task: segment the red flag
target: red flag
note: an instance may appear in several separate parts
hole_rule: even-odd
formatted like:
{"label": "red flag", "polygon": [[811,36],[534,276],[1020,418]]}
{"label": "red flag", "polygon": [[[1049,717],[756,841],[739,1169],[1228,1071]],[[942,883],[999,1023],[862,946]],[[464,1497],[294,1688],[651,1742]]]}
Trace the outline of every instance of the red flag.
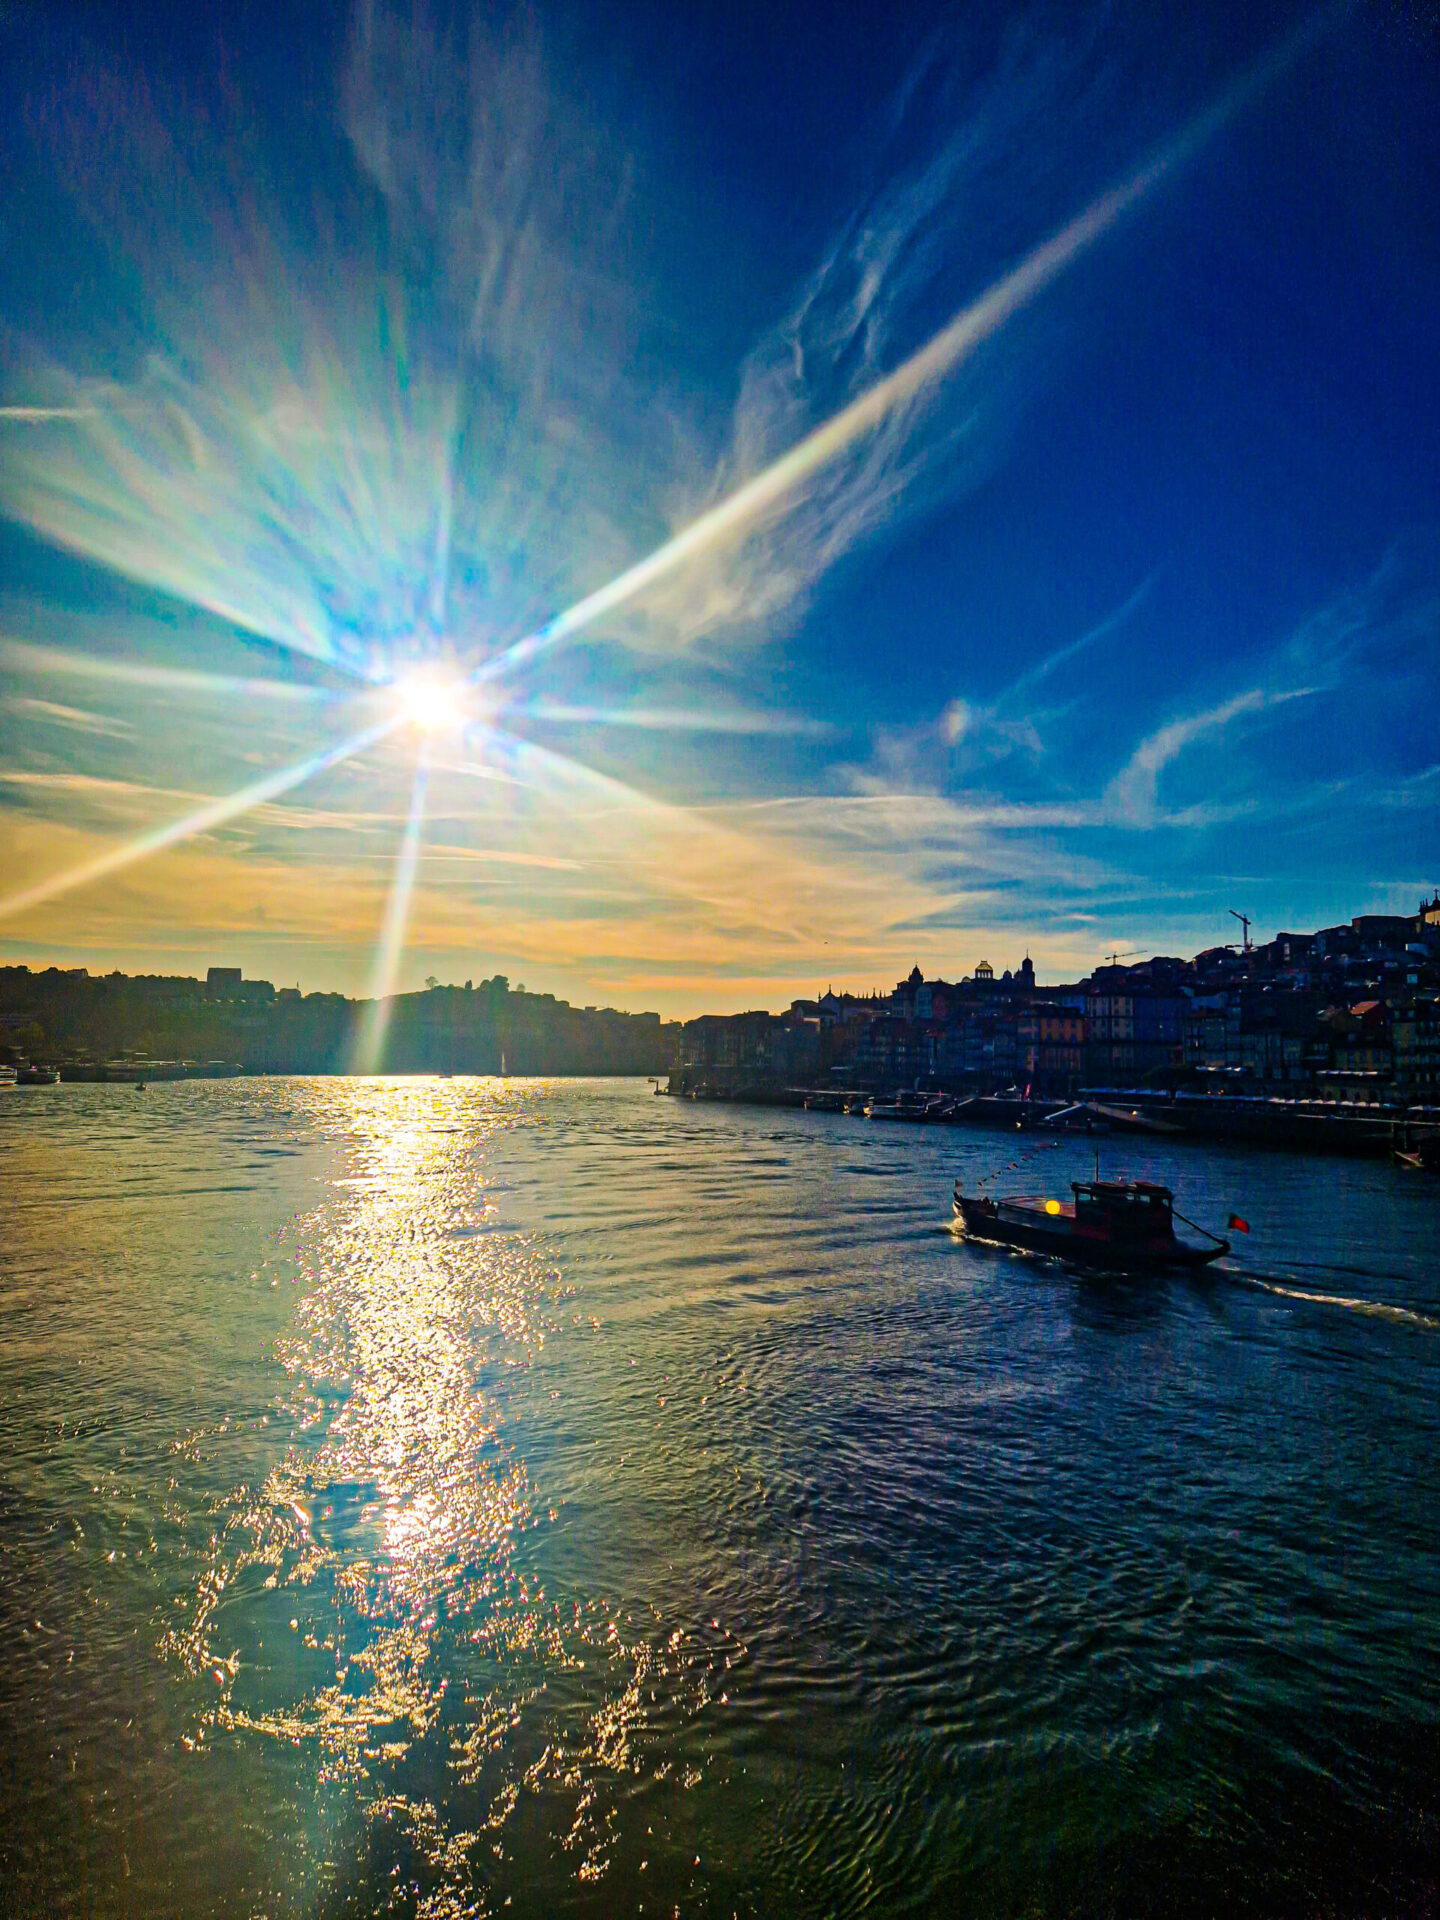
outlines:
{"label": "red flag", "polygon": [[1242,1232],[1248,1234],[1251,1230],[1249,1224],[1243,1218],[1232,1212],[1229,1216],[1227,1222],[1227,1229]]}

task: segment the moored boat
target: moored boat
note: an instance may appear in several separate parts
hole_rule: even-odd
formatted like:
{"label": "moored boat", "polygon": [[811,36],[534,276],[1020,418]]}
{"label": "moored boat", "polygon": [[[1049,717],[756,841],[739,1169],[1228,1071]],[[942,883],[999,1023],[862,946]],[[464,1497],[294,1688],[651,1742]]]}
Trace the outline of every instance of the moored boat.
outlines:
{"label": "moored boat", "polygon": [[922,1123],[935,1119],[939,1103],[921,1094],[902,1091],[889,1100],[876,1095],[864,1107],[865,1118]]}
{"label": "moored boat", "polygon": [[1394,1165],[1411,1171],[1440,1172],[1440,1134],[1433,1128],[1414,1128],[1407,1123],[1391,1126],[1390,1155]]}
{"label": "moored boat", "polygon": [[55,1085],[59,1079],[59,1070],[52,1066],[37,1064],[26,1064],[18,1067],[15,1076],[17,1085],[25,1086],[44,1085]]}
{"label": "moored boat", "polygon": [[1179,1239],[1174,1230],[1173,1194],[1169,1188],[1147,1182],[1096,1181],[1072,1184],[1072,1202],[1037,1196],[994,1197],[963,1194],[957,1181],[953,1209],[969,1238],[1057,1257],[1067,1262],[1112,1271],[1148,1271],[1201,1267],[1230,1251],[1230,1242],[1196,1227],[1209,1244],[1201,1245]]}

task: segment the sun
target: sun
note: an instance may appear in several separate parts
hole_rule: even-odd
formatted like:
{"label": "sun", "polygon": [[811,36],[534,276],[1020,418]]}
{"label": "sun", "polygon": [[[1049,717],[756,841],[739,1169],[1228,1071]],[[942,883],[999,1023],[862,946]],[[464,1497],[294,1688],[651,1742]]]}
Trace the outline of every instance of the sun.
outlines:
{"label": "sun", "polygon": [[394,689],[401,711],[408,722],[422,732],[432,733],[462,725],[465,717],[462,683],[427,672],[416,672],[398,680]]}

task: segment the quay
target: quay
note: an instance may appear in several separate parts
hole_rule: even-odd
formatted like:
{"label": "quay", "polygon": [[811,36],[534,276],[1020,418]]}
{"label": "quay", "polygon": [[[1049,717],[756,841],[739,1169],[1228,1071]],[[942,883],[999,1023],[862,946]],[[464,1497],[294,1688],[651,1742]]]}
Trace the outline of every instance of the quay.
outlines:
{"label": "quay", "polygon": [[1177,1142],[1210,1142],[1296,1152],[1382,1159],[1402,1151],[1429,1170],[1440,1171],[1440,1105],[1382,1106],[1366,1102],[1109,1088],[1081,1089],[1077,1097],[1030,1098],[1013,1091],[945,1100],[932,1094],[928,1111],[919,1099],[910,1113],[893,1110],[894,1091],[693,1082],[676,1072],[658,1092],[677,1098],[796,1109],[862,1118],[871,1101],[884,1100],[888,1120],[1074,1135],[1147,1135]]}

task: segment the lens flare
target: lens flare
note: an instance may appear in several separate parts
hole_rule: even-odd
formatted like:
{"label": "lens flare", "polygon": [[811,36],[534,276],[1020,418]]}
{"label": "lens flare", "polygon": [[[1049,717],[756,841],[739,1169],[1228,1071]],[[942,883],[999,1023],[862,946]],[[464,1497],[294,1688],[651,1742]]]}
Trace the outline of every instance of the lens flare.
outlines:
{"label": "lens flare", "polygon": [[352,1071],[362,1074],[379,1073],[383,1062],[384,1045],[393,1005],[393,994],[408,927],[410,904],[419,855],[425,812],[427,771],[423,761],[417,768],[412,788],[408,816],[397,857],[372,975],[371,998],[363,1016],[354,1051]]}
{"label": "lens flare", "polygon": [[813,862],[778,838],[742,832],[711,818],[703,808],[676,806],[523,737],[487,725],[470,731],[469,751],[485,753],[483,762],[430,762],[431,770],[492,780],[499,777],[535,796],[533,805],[510,819],[528,818],[540,832],[544,815],[556,812],[565,822],[565,848],[583,861],[623,869],[671,899],[702,906],[718,925],[734,929],[763,929],[792,947],[829,938],[842,925],[847,940],[861,940],[918,912],[920,901],[890,875],[873,877]]}
{"label": "lens flare", "polygon": [[390,718],[299,763],[273,772],[235,793],[210,802],[182,818],[152,830],[66,872],[52,876],[0,901],[0,918],[10,916],[126,868],[180,842],[210,830],[274,798],[383,739],[399,724]]}

